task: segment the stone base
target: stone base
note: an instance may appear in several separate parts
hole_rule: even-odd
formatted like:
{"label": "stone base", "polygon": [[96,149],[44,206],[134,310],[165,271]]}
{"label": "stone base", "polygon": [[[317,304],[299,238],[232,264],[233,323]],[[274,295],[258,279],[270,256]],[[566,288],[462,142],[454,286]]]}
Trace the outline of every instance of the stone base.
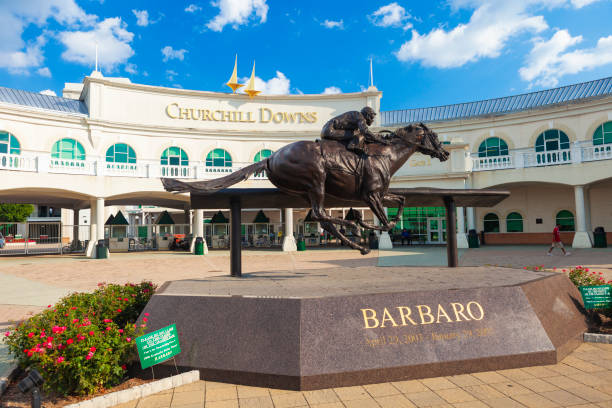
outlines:
{"label": "stone base", "polygon": [[286,235],[288,236],[284,236],[282,246],[282,251],[287,252],[293,252],[297,251],[297,247],[295,239],[293,235]]}
{"label": "stone base", "polygon": [[465,249],[470,247],[469,246],[467,236],[467,234],[463,233],[458,233],[457,236],[457,248]]}
{"label": "stone base", "polygon": [[593,246],[591,237],[588,232],[582,231],[578,231],[574,233],[574,238],[572,243],[572,247],[575,248],[592,248]]}
{"label": "stone base", "polygon": [[[557,363],[580,344],[586,325],[579,292],[565,275],[494,267],[452,268],[358,267],[307,271],[245,274],[243,279],[227,277],[167,282],[155,293],[143,312],[150,313],[148,330],[155,330],[176,322],[182,352],[176,358],[176,363],[184,369],[198,369],[203,379],[267,387],[307,390],[459,374]],[[174,370],[173,361],[155,367],[156,372]]]}
{"label": "stone base", "polygon": [[387,231],[383,231],[380,235],[379,240],[379,249],[392,249],[393,247],[392,241],[388,232]]}

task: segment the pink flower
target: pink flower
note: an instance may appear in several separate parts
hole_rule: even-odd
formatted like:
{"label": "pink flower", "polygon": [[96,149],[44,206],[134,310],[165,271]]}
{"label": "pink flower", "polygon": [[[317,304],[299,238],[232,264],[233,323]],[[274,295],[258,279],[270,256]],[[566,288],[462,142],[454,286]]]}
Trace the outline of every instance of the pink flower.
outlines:
{"label": "pink flower", "polygon": [[103,321],[106,323],[108,323],[112,322],[112,319],[104,319]]}
{"label": "pink flower", "polygon": [[69,308],[72,310],[76,310],[78,308],[74,307]]}
{"label": "pink flower", "polygon": [[144,313],[144,315],[148,317],[149,315],[149,313]]}
{"label": "pink flower", "polygon": [[50,303],[47,307],[47,308],[51,308],[51,307]]}
{"label": "pink flower", "polygon": [[111,329],[111,327],[106,327],[106,331],[110,331]]}
{"label": "pink flower", "polygon": [[93,356],[93,353],[91,352],[89,352],[86,357],[86,360],[90,360]]}
{"label": "pink flower", "polygon": [[124,298],[123,300],[127,302],[128,300],[128,298]]}
{"label": "pink flower", "polygon": [[131,342],[131,338],[129,337],[127,337],[126,340],[127,342]]}
{"label": "pink flower", "polygon": [[148,318],[144,317],[146,318],[143,318],[143,321],[146,322],[148,321]]}
{"label": "pink flower", "polygon": [[65,358],[62,356],[61,356],[57,358],[56,363],[57,364],[61,363],[65,361]]}
{"label": "pink flower", "polygon": [[121,313],[122,310],[121,309],[117,309],[117,313]]}
{"label": "pink flower", "polygon": [[70,339],[67,339],[66,343],[68,344],[66,345],[69,345],[73,343],[73,339],[72,338],[68,338]]}
{"label": "pink flower", "polygon": [[118,331],[119,333],[123,333],[124,330],[123,329],[119,329]]}
{"label": "pink flower", "polygon": [[94,336],[95,332],[94,334],[94,331],[89,331],[89,336]]}
{"label": "pink flower", "polygon": [[11,333],[9,332],[11,331],[7,331],[6,333],[5,331],[5,337],[9,337]]}
{"label": "pink flower", "polygon": [[35,334],[32,332],[31,331],[28,335],[29,338],[32,338]]}
{"label": "pink flower", "polygon": [[95,352],[96,351],[96,347],[91,346],[93,347],[90,348],[90,352]]}
{"label": "pink flower", "polygon": [[73,319],[72,322],[74,324],[79,322],[79,319]]}

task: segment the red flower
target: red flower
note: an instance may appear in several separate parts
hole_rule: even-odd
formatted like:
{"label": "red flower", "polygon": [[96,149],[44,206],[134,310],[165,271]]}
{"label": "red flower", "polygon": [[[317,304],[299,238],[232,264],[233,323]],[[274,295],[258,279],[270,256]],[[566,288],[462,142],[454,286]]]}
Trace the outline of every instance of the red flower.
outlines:
{"label": "red flower", "polygon": [[131,342],[131,338],[129,337],[127,337],[126,340],[127,342]]}
{"label": "red flower", "polygon": [[124,298],[123,300],[127,302],[128,300],[128,298]]}
{"label": "red flower", "polygon": [[67,339],[66,343],[69,345],[73,343],[73,339],[72,338],[68,338],[70,339]]}
{"label": "red flower", "polygon": [[52,307],[51,306],[50,303],[47,307],[48,308]]}
{"label": "red flower", "polygon": [[89,336],[94,336],[95,332],[94,334],[94,331],[89,331]]}
{"label": "red flower", "polygon": [[56,363],[57,364],[61,363],[65,361],[65,358],[62,356],[61,356],[57,358]]}
{"label": "red flower", "polygon": [[144,317],[146,318],[143,318],[143,321],[146,322],[148,321],[148,318]]}
{"label": "red flower", "polygon": [[118,331],[119,333],[123,333],[124,330],[123,329],[119,329]]}
{"label": "red flower", "polygon": [[96,351],[96,347],[91,346],[93,347],[90,348],[90,352],[95,352]]}
{"label": "red flower", "polygon": [[79,319],[73,319],[72,321],[73,325],[74,323],[78,323],[79,321]]}
{"label": "red flower", "polygon": [[106,323],[112,322],[112,319],[104,319],[103,321]]}
{"label": "red flower", "polygon": [[117,313],[121,313],[122,310],[121,309],[117,309]]}
{"label": "red flower", "polygon": [[127,370],[127,368],[125,364],[120,367],[124,370]]}
{"label": "red flower", "polygon": [[31,331],[28,335],[29,338],[32,338],[35,334],[32,332]]}
{"label": "red flower", "polygon": [[76,310],[77,308],[73,306],[72,308],[71,306],[71,310]]}

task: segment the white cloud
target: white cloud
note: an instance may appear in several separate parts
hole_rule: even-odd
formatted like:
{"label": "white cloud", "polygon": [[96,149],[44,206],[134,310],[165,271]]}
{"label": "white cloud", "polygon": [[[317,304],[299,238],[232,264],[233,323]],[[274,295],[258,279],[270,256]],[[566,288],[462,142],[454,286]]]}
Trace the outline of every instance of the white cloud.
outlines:
{"label": "white cloud", "polygon": [[12,73],[29,74],[32,68],[40,67],[44,60],[42,47],[46,44],[46,31],[39,35],[34,40],[26,41],[22,38],[25,29],[32,25],[43,27],[51,18],[62,25],[72,26],[92,24],[95,20],[95,16],[86,14],[73,0],[29,0],[25,1],[0,1],[0,39],[0,68],[6,68]]}
{"label": "white cloud", "polygon": [[133,9],[132,11],[135,16],[137,19],[137,25],[139,26],[143,26],[145,27],[149,25],[149,15],[147,10],[139,10]]}
{"label": "white cloud", "polygon": [[57,94],[52,90],[48,89],[38,92],[43,95],[53,96],[57,96]]}
{"label": "white cloud", "polygon": [[130,74],[135,75],[138,73],[136,64],[131,63],[127,63],[124,68],[125,72],[129,73]]}
{"label": "white cloud", "polygon": [[612,35],[600,38],[595,47],[575,50],[570,52],[564,52],[569,48],[581,42],[582,36],[572,37],[567,30],[559,30],[547,41],[540,39],[535,39],[533,48],[527,58],[526,65],[519,70],[521,78],[534,84],[546,87],[556,86],[560,77],[568,74],[572,74],[612,63]]}
{"label": "white cloud", "polygon": [[[468,23],[459,25],[448,31],[440,27],[422,35],[413,29],[411,40],[404,43],[396,53],[397,58],[402,61],[419,61],[425,66],[432,66],[440,68],[458,67],[471,62],[487,57],[491,58],[499,56],[502,50],[510,38],[524,32],[540,32],[548,27],[543,17],[530,15],[528,11],[529,6],[536,0],[515,0],[511,1],[501,0],[490,1],[476,0],[468,4],[477,6]],[[457,0],[454,5],[460,6],[467,3],[461,0]],[[550,3],[557,0],[546,0]]]}
{"label": "white cloud", "polygon": [[193,13],[197,11],[202,9],[201,7],[194,4],[191,4],[183,10],[186,12]]}
{"label": "white cloud", "polygon": [[58,39],[68,48],[61,54],[64,60],[92,66],[95,61],[95,45],[98,44],[99,54],[98,58],[100,66],[107,70],[112,71],[120,64],[124,64],[135,53],[130,45],[134,35],[130,32],[126,30],[126,26],[119,17],[114,18],[108,18],[96,24],[92,30],[88,31],[79,31],[63,32],[59,34]]}
{"label": "white cloud", "polygon": [[344,29],[343,21],[342,19],[339,21],[334,21],[328,20],[326,19],[321,25],[327,27],[325,28],[331,29],[335,28]]}
{"label": "white cloud", "polygon": [[48,67],[41,67],[43,68],[39,68],[36,72],[41,76],[50,78],[52,76],[50,71]]}
{"label": "white cloud", "polygon": [[377,26],[386,27],[402,27],[406,30],[412,27],[412,24],[406,22],[411,16],[404,8],[395,2],[381,7],[372,14],[369,17],[372,23]]}
{"label": "white cloud", "polygon": [[170,70],[166,70],[166,77],[167,77],[169,81],[173,82],[174,81],[176,76],[178,76],[178,74],[176,71]]}
{"label": "white cloud", "polygon": [[161,51],[164,56],[163,61],[166,62],[169,60],[173,59],[177,59],[183,62],[185,54],[189,51],[182,49],[176,50],[172,48],[174,47],[169,46],[165,46],[165,47],[161,49]]}
{"label": "white cloud", "polygon": [[[261,91],[262,94],[269,95],[281,95],[290,94],[290,81],[281,71],[276,71],[276,76],[266,81],[259,77],[255,76],[255,89]],[[249,80],[249,78],[241,78],[242,83],[247,83]],[[243,88],[240,88],[238,92],[240,93],[244,93]]]}
{"label": "white cloud", "polygon": [[325,88],[323,94],[338,94],[342,93],[342,90],[339,88],[335,86],[332,86]]}
{"label": "white cloud", "polygon": [[597,1],[599,0],[570,0],[572,5],[576,8],[581,8]]}
{"label": "white cloud", "polygon": [[237,27],[248,23],[249,19],[255,18],[259,18],[260,23],[265,23],[267,18],[268,6],[265,0],[218,0],[212,2],[212,6],[219,8],[219,14],[207,23],[207,27],[213,31],[221,32],[226,25],[230,24],[234,30],[239,28]]}

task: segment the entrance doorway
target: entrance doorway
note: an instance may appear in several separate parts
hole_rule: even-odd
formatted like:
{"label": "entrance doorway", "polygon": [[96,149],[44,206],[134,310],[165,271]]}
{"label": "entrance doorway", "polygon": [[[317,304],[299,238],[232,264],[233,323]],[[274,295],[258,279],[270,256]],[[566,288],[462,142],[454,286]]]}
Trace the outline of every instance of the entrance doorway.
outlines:
{"label": "entrance doorway", "polygon": [[427,244],[441,244],[446,243],[446,219],[442,217],[428,217],[427,220]]}

